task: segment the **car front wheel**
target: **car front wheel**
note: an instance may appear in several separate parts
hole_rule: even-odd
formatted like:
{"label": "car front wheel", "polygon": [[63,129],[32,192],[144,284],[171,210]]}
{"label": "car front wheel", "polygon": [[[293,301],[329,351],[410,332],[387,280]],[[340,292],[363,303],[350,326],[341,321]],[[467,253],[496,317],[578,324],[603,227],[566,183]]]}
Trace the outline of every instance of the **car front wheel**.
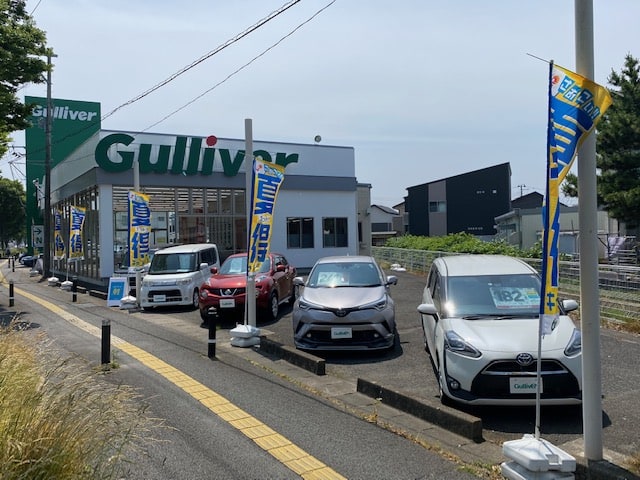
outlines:
{"label": "car front wheel", "polygon": [[279,300],[276,292],[273,292],[270,297],[267,312],[268,317],[270,321],[276,320],[279,312]]}
{"label": "car front wheel", "polygon": [[192,297],[192,305],[193,309],[198,309],[199,307],[199,292],[197,288],[195,289],[194,289]]}
{"label": "car front wheel", "polygon": [[438,374],[438,387],[439,391],[440,401],[443,406],[452,406],[454,405],[454,401],[448,396],[446,394],[443,387],[443,383],[445,380],[442,374]]}

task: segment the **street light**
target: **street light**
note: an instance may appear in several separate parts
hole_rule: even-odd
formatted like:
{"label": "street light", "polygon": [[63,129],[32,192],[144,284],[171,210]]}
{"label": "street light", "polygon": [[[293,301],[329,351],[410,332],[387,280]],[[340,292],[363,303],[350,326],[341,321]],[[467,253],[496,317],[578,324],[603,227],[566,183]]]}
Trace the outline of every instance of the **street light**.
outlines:
{"label": "street light", "polygon": [[45,128],[45,133],[46,137],[45,144],[45,178],[44,209],[43,218],[44,222],[43,255],[43,276],[48,277],[49,275],[51,260],[51,202],[50,198],[51,194],[51,135],[53,115],[52,97],[51,95],[52,57],[57,57],[50,48],[46,53],[47,57],[47,112]]}

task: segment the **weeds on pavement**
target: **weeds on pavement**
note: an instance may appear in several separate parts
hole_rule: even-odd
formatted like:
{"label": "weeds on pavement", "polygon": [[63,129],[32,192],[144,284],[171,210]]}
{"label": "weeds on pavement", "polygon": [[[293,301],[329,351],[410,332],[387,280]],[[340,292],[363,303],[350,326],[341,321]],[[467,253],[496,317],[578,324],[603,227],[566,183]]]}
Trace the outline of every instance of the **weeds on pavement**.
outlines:
{"label": "weeds on pavement", "polygon": [[[48,479],[118,479],[126,467],[126,452],[134,450],[155,421],[147,417],[136,394],[131,388],[109,384],[77,360],[56,358],[47,347],[20,332],[9,328],[0,330],[0,441],[0,478],[7,480]],[[53,355],[53,360],[46,360]]]}

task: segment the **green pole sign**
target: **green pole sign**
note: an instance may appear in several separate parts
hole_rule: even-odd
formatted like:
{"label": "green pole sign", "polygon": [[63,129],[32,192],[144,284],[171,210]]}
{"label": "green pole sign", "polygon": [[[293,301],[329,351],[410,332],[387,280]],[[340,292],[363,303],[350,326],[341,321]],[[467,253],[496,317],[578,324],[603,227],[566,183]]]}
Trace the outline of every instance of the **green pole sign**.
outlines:
{"label": "green pole sign", "polygon": [[[52,99],[51,146],[51,167],[56,166],[93,135],[101,130],[101,118],[100,103],[58,99]],[[45,170],[46,140],[47,98],[25,96],[25,103],[34,107],[31,119],[31,126],[25,130],[26,150],[26,188],[27,200],[26,204],[27,232],[31,231],[33,225],[41,225],[43,221],[41,212],[38,206],[38,200],[42,195],[37,190],[43,184],[46,174]],[[34,245],[29,238],[29,248],[31,252]]]}

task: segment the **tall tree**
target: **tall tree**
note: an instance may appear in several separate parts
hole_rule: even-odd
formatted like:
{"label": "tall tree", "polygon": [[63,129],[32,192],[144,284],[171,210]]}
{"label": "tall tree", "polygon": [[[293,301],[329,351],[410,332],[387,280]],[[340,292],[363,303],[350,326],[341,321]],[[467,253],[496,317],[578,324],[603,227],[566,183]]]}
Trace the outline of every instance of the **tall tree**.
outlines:
{"label": "tall tree", "polygon": [[637,228],[640,224],[640,65],[638,60],[628,53],[625,58],[624,66],[619,74],[613,70],[608,80],[613,99],[613,103],[598,126],[597,143],[597,165],[601,172],[598,181],[598,191],[600,200],[611,216],[626,223],[628,228]]}
{"label": "tall tree", "polygon": [[17,97],[18,89],[26,83],[44,83],[46,79],[43,73],[47,71],[47,62],[41,57],[47,53],[45,32],[37,28],[32,18],[26,11],[25,0],[0,0],[0,156],[4,155],[8,147],[11,133],[26,128],[28,124],[27,118],[31,113],[33,106],[23,104]]}
{"label": "tall tree", "polygon": [[19,241],[24,239],[25,231],[25,206],[26,194],[22,183],[17,180],[10,180],[6,178],[0,177],[0,244],[4,250],[8,242],[14,240]]}

